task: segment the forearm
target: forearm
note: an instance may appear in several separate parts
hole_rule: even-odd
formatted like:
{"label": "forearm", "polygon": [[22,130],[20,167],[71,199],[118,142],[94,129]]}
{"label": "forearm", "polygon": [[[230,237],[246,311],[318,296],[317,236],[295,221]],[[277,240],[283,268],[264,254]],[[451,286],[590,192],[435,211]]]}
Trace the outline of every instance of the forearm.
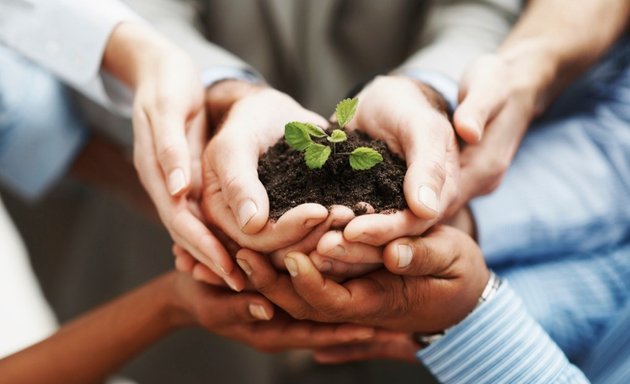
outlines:
{"label": "forearm", "polygon": [[99,382],[153,342],[177,328],[183,322],[172,309],[173,297],[172,288],[174,275],[170,274],[159,278],[104,306],[89,313],[65,326],[57,333],[50,338],[0,361],[0,382],[15,383],[80,383]]}
{"label": "forearm", "polygon": [[530,64],[524,68],[524,76],[537,76],[533,80],[537,82],[539,104],[543,107],[567,85],[587,69],[602,56],[623,31],[627,25],[630,12],[630,3],[626,0],[531,0],[522,16],[498,51],[501,56],[509,62],[521,61]]}
{"label": "forearm", "polygon": [[181,52],[154,30],[150,25],[136,22],[118,24],[111,34],[106,46],[102,63],[102,67],[122,82],[134,89],[137,86],[144,72],[151,68],[161,55],[165,55]]}

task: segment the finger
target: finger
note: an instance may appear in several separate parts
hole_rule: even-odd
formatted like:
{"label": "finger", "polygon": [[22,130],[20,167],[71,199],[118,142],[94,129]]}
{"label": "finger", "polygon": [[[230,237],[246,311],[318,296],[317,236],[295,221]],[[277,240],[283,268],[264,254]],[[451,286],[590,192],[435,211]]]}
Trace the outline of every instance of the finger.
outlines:
{"label": "finger", "polygon": [[315,250],[319,241],[325,233],[335,228],[342,228],[354,218],[354,213],[349,207],[338,205],[332,205],[328,216],[324,222],[318,225],[304,238],[298,242],[287,247],[276,250],[269,255],[273,264],[277,268],[284,269],[284,256],[291,251],[297,251],[303,253],[308,254]]}
{"label": "finger", "polygon": [[191,164],[191,158],[186,135],[186,116],[178,115],[172,112],[166,113],[162,113],[145,109],[148,121],[153,133],[156,156],[160,167],[166,180],[169,193],[173,196],[178,196],[186,192],[190,186]]}
{"label": "finger", "polygon": [[381,246],[388,243],[394,239],[404,236],[413,236],[421,234],[432,226],[438,220],[420,220],[409,210],[404,210],[389,214],[376,214],[359,216],[351,221],[344,230],[343,235],[346,240],[350,242],[358,242],[374,246]]}
{"label": "finger", "polygon": [[380,304],[380,300],[374,295],[380,291],[373,280],[366,279],[361,281],[355,280],[348,285],[341,285],[321,274],[306,255],[294,251],[285,257],[285,264],[290,274],[296,292],[312,307],[323,316],[321,321],[334,322],[360,322],[365,320],[359,318],[374,312]]}
{"label": "finger", "polygon": [[181,272],[192,273],[193,268],[196,263],[195,258],[177,244],[174,244],[172,250],[175,257],[175,266],[177,270]]}
{"label": "finger", "polygon": [[404,194],[409,207],[417,217],[424,219],[433,219],[439,217],[441,210],[441,204],[440,200],[443,186],[447,177],[446,167],[447,157],[447,152],[454,142],[454,134],[451,126],[443,116],[435,114],[425,114],[420,122],[411,124],[412,126],[405,130],[403,136],[403,150],[406,156],[407,170],[404,180]]}
{"label": "finger", "polygon": [[195,263],[192,268],[191,273],[192,277],[196,280],[208,284],[221,287],[228,287],[224,279],[215,273],[206,266],[200,263]]}
{"label": "finger", "polygon": [[247,249],[241,249],[236,256],[237,262],[242,269],[247,275],[249,280],[254,288],[275,304],[297,319],[310,319],[313,314],[312,308],[296,293],[288,276],[284,274],[280,274],[273,268],[268,260],[262,255]]}
{"label": "finger", "polygon": [[472,240],[467,241],[465,236],[459,231],[453,228],[444,226],[438,226],[424,237],[398,239],[387,245],[383,255],[386,268],[395,274],[418,277],[429,276],[439,277],[444,276],[450,276],[447,272],[459,258],[466,247],[477,247]]}
{"label": "finger", "polygon": [[210,162],[209,166],[216,174],[220,183],[223,197],[230,208],[233,216],[242,232],[248,234],[254,234],[260,231],[267,223],[269,211],[269,200],[265,189],[258,177],[257,168],[260,149],[255,147],[253,138],[243,138],[239,132],[230,132],[233,128],[228,127],[229,121],[222,129],[227,133],[217,138],[215,143],[211,145]]}
{"label": "finger", "polygon": [[399,360],[411,363],[418,363],[415,355],[419,348],[419,346],[410,340],[409,335],[405,339],[383,340],[373,340],[365,342],[355,343],[343,345],[338,345],[320,349],[316,351],[314,357],[317,362],[325,364],[337,364],[377,359]]}
{"label": "finger", "polygon": [[237,323],[265,321],[271,320],[274,315],[274,306],[269,301],[257,294],[244,293],[236,295],[232,294],[222,296],[221,302],[216,303],[216,307],[220,309],[220,313],[223,318],[222,323],[227,325]]}
{"label": "finger", "polygon": [[485,73],[489,68],[481,68],[476,66],[463,78],[460,94],[460,102],[454,113],[453,118],[454,127],[458,135],[466,142],[470,144],[478,143],[482,139],[485,130],[489,123],[503,106],[507,100],[501,90],[488,81],[481,81],[489,75]]}
{"label": "finger", "polygon": [[339,277],[345,279],[364,275],[381,267],[382,267],[382,261],[378,263],[348,263],[333,259],[328,258],[319,254],[316,252],[312,252],[309,256],[318,270],[323,274],[337,281]]}
{"label": "finger", "polygon": [[346,241],[343,232],[339,231],[330,231],[323,235],[317,245],[317,253],[330,259],[337,260],[346,264],[365,263],[382,263],[382,250],[378,247],[372,246],[366,243]]}
{"label": "finger", "polygon": [[244,279],[240,272],[235,270],[232,261],[221,244],[190,211],[186,202],[182,197],[174,199],[166,191],[154,151],[153,140],[146,115],[141,108],[135,107],[133,116],[134,130],[134,161],[141,180],[157,207],[161,218],[175,242],[181,245],[197,260],[203,262],[216,273],[224,277],[229,285],[235,290],[241,290],[244,285]]}
{"label": "finger", "polygon": [[237,291],[243,290],[245,283],[244,278],[238,269],[235,269],[233,262],[226,250],[220,242],[196,217],[186,210],[181,210],[176,213],[172,223],[172,228],[175,234],[187,244],[187,250],[199,261],[223,277],[228,285]]}

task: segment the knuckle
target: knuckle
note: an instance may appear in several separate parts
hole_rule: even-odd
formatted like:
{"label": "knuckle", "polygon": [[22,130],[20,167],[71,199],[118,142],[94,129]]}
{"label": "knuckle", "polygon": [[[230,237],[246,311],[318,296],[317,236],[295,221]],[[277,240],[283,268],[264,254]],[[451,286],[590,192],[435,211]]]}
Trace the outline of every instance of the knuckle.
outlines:
{"label": "knuckle", "polygon": [[446,171],[445,167],[442,162],[438,161],[434,159],[430,159],[428,166],[429,174],[437,185],[440,186],[445,182],[446,178]]}
{"label": "knuckle", "polygon": [[159,145],[157,149],[157,154],[161,162],[162,161],[172,161],[177,159],[179,152],[179,148],[170,140],[166,142]]}

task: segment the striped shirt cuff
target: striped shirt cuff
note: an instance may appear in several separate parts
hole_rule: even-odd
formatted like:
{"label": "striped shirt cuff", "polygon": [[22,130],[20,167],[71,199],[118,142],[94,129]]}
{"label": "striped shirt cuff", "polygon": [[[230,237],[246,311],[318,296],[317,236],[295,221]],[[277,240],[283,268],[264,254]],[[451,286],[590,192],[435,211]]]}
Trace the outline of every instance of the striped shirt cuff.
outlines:
{"label": "striped shirt cuff", "polygon": [[589,383],[583,374],[569,362],[563,353],[527,311],[524,304],[505,281],[495,296],[489,301],[480,306],[459,324],[449,329],[445,336],[428,347],[419,351],[417,356],[441,383]]}

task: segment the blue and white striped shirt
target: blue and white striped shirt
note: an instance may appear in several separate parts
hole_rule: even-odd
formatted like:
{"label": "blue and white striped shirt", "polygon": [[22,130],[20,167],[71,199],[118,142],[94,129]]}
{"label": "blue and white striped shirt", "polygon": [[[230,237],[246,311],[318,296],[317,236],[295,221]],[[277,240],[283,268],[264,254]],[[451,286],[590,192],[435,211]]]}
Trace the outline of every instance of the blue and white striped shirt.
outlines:
{"label": "blue and white striped shirt", "polygon": [[630,40],[624,37],[601,62],[563,94],[543,117],[532,125],[500,187],[491,195],[471,201],[471,208],[475,216],[480,243],[489,266],[508,281],[491,300],[480,306],[459,324],[449,330],[445,336],[416,354],[440,382],[448,383],[606,383],[630,384],[630,57]]}

